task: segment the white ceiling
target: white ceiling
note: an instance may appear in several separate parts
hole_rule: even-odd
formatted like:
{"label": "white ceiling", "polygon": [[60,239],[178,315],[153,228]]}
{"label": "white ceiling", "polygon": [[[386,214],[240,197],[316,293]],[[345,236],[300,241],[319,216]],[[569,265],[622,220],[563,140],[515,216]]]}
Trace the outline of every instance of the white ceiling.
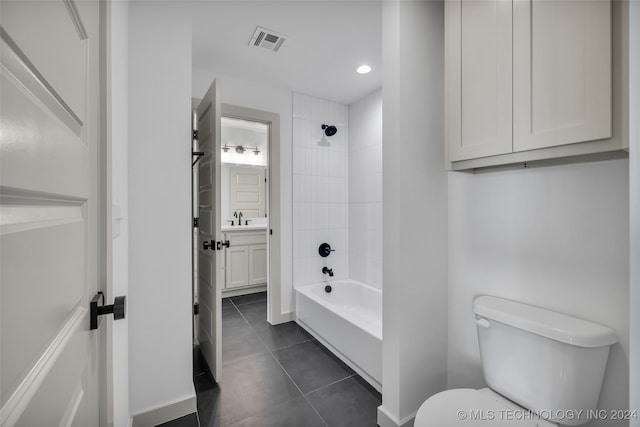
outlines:
{"label": "white ceiling", "polygon": [[[227,75],[303,93],[346,104],[350,104],[382,86],[381,53],[381,1],[359,0],[327,1],[323,0],[255,1],[227,1],[210,0],[193,2],[193,66],[216,74]],[[288,38],[278,52],[248,46],[257,25],[284,35]],[[355,72],[356,67],[364,63],[370,65],[374,70],[366,75],[360,75]]]}

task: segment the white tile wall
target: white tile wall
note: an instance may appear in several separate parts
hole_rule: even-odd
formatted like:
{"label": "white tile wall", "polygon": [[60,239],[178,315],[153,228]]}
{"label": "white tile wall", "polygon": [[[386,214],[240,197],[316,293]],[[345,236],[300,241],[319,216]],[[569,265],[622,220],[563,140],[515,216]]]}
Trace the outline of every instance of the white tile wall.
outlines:
{"label": "white tile wall", "polygon": [[[294,92],[293,97],[293,231],[293,280],[294,286],[323,281],[322,266],[328,266],[334,270],[334,279],[349,278],[349,220],[348,207],[349,203],[348,166],[348,106],[300,94]],[[329,146],[319,144],[324,134],[321,124],[335,125],[339,131],[333,136],[327,138]],[[318,248],[323,241],[328,243],[336,250],[327,258],[319,257]]]}
{"label": "white tile wall", "polygon": [[349,268],[350,278],[382,289],[382,91],[379,90],[349,106],[349,145],[348,149],[349,219]]}

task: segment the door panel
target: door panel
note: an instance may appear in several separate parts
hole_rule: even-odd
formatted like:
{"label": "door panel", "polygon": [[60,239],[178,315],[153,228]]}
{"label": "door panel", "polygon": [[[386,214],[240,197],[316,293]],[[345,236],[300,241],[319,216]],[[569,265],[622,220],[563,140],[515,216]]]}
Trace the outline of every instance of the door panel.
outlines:
{"label": "door panel", "polygon": [[261,244],[259,245],[253,245],[249,246],[249,285],[257,285],[267,283],[267,253],[266,244]]}
{"label": "door panel", "polygon": [[511,114],[512,96],[512,15],[511,0],[459,0],[446,2],[447,40],[447,133],[450,160],[455,161],[512,152],[512,118]]}
{"label": "door panel", "polygon": [[198,185],[200,226],[199,231],[199,251],[198,298],[200,309],[198,321],[198,339],[200,347],[216,381],[220,381],[222,357],[221,344],[221,292],[224,285],[223,252],[219,250],[204,249],[204,242],[222,240],[220,220],[221,216],[220,199],[220,101],[215,80],[196,109],[198,128],[198,150],[204,153],[198,164]]}
{"label": "door panel", "polygon": [[231,187],[230,185],[231,211],[233,212],[238,211],[243,213],[243,218],[265,218],[265,169],[260,167],[233,167],[229,169]]}
{"label": "door panel", "polygon": [[[2,13],[7,18],[2,20],[2,25],[5,30],[19,44],[20,49],[29,60],[31,66],[41,74],[68,107],[82,122],[86,122],[86,108],[87,56],[90,48],[86,42],[88,35],[85,27],[80,34],[78,25],[84,27],[88,23],[79,16],[77,10],[71,12],[68,5],[61,1],[2,1]],[[34,37],[34,29],[39,34]]]}
{"label": "door panel", "polygon": [[0,239],[1,274],[0,347],[0,425],[5,426],[72,425],[98,425],[98,334],[89,330],[88,305],[97,290],[98,225],[97,206],[99,130],[99,4],[93,0],[76,4],[70,1],[3,1],[1,18],[0,117]]}
{"label": "door panel", "polygon": [[249,261],[248,246],[233,246],[226,251],[227,261],[227,273],[226,288],[243,287],[248,285],[248,263]]}
{"label": "door panel", "polygon": [[545,1],[515,0],[514,5],[514,75],[514,108],[513,112],[514,134],[514,152],[574,143],[611,137],[611,5],[609,0],[579,1]]}

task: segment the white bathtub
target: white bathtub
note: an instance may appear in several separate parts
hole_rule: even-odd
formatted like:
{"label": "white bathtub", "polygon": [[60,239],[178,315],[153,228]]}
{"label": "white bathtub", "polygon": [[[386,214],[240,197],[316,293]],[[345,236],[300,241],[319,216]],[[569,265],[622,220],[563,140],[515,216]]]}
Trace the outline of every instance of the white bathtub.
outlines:
{"label": "white bathtub", "polygon": [[318,283],[296,287],[296,318],[298,323],[379,391],[381,391],[382,375],[382,291],[351,279],[331,281],[332,293],[326,293],[324,289],[327,283]]}

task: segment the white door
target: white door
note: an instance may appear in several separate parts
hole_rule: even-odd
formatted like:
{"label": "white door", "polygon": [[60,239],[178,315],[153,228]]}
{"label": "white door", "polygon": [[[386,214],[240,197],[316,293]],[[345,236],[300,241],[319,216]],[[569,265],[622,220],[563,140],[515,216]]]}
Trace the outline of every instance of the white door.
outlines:
{"label": "white door", "polygon": [[230,170],[230,184],[231,210],[234,212],[242,212],[244,218],[265,218],[265,167],[232,167]]}
{"label": "white door", "polygon": [[1,264],[0,365],[0,425],[5,426],[98,426],[98,357],[107,350],[100,347],[99,331],[89,331],[89,303],[98,288],[98,215],[99,83],[99,4],[93,1],[3,1],[1,5],[0,206],[0,260]]}
{"label": "white door", "polygon": [[198,162],[199,229],[198,287],[199,316],[198,327],[198,340],[203,354],[216,381],[220,381],[222,352],[221,347],[221,293],[224,282],[223,260],[224,261],[222,246],[219,251],[217,242],[222,242],[220,180],[221,176],[220,157],[221,146],[220,119],[220,101],[215,80],[196,109],[198,129],[198,149],[205,154]]}

